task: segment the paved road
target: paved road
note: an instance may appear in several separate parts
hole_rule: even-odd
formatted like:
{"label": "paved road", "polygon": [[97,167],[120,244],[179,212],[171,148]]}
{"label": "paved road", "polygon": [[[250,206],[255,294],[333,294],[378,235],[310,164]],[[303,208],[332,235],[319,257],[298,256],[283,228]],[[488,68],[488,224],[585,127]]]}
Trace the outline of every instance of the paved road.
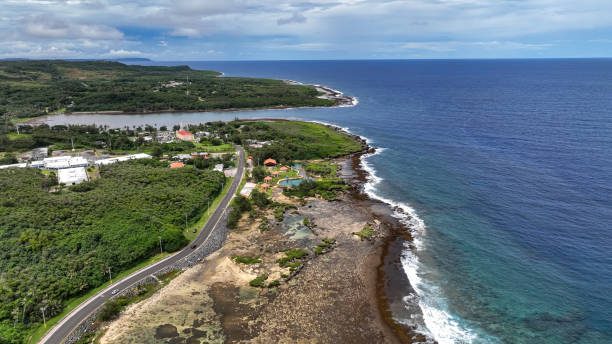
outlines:
{"label": "paved road", "polygon": [[197,250],[191,248],[195,243],[198,247],[208,240],[212,231],[216,228],[222,217],[232,198],[235,194],[240,184],[244,172],[245,160],[245,154],[243,149],[238,146],[239,158],[236,175],[227,193],[200,232],[195,240],[187,247],[175,254],[131,274],[116,282],[93,296],[76,308],[59,322],[41,339],[39,343],[52,344],[63,343],[70,333],[93,312],[103,305],[111,296],[112,290],[116,289],[120,292],[147,277],[175,263]]}

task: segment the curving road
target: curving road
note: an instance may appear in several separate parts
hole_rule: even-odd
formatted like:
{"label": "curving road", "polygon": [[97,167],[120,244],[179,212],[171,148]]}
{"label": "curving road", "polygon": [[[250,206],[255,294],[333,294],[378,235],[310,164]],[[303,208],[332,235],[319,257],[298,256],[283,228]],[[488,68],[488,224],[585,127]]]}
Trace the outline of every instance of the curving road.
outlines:
{"label": "curving road", "polygon": [[112,297],[112,290],[117,289],[119,293],[145,278],[163,269],[176,263],[180,260],[188,256],[198,249],[192,249],[193,244],[199,247],[208,240],[220,221],[232,198],[236,193],[244,173],[245,161],[245,155],[244,151],[241,147],[237,147],[239,154],[239,159],[236,174],[227,193],[204,226],[194,241],[184,249],[153,264],[143,268],[115,282],[106,288],[97,293],[68,314],[52,328],[48,332],[38,343],[53,344],[63,343],[77,326]]}

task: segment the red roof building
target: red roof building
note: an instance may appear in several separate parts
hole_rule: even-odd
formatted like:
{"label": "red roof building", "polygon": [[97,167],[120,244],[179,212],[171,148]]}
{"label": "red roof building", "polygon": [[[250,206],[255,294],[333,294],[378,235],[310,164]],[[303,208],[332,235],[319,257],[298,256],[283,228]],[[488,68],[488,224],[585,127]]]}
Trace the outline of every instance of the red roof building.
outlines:
{"label": "red roof building", "polygon": [[269,188],[270,186],[269,184],[265,183],[264,182],[261,186],[262,189],[264,190]]}
{"label": "red roof building", "polygon": [[280,167],[280,170],[283,171],[287,171],[288,169],[288,167],[284,166]]}
{"label": "red roof building", "polygon": [[173,162],[170,167],[174,169],[175,168],[180,168],[184,167],[184,163],[182,162]]}
{"label": "red roof building", "polygon": [[264,163],[265,166],[275,166],[277,163],[275,159],[269,158],[265,160]]}
{"label": "red roof building", "polygon": [[194,141],[195,139],[193,134],[181,129],[181,130],[176,131],[176,136],[179,140],[186,141]]}
{"label": "red roof building", "polygon": [[274,176],[278,176],[279,172],[277,171],[272,171],[272,175]]}
{"label": "red roof building", "polygon": [[267,175],[264,179],[264,181],[271,181],[272,179],[272,177],[268,176]]}

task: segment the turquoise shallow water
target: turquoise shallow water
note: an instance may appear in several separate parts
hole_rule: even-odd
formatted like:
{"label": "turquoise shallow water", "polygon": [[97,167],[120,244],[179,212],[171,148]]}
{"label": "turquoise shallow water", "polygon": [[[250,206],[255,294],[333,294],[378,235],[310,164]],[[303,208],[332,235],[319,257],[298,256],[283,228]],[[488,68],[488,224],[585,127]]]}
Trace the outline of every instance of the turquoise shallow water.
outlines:
{"label": "turquoise shallow water", "polygon": [[[406,305],[417,304],[424,313],[423,319],[400,319],[418,325],[421,330],[442,343],[612,343],[612,116],[612,60],[451,60],[447,61],[291,61],[269,62],[189,62],[193,68],[219,70],[230,76],[275,77],[323,84],[360,98],[357,107],[326,109],[305,109],[194,114],[169,114],[138,116],[96,116],[95,123],[119,126],[149,123],[158,125],[250,117],[284,117],[331,122],[368,138],[372,145],[385,148],[364,160],[374,176],[366,190],[413,213],[418,250],[405,250],[402,260],[404,269],[418,293],[405,296]],[[64,116],[48,119],[52,122],[91,123],[91,117]]]}

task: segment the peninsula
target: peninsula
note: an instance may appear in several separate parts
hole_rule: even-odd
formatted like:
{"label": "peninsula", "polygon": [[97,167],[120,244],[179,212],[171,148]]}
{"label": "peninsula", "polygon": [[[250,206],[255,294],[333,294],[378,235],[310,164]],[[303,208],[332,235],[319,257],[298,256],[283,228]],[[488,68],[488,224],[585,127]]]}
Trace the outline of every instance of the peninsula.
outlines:
{"label": "peninsula", "polygon": [[290,81],[252,78],[220,77],[221,72],[194,70],[187,66],[148,66],[130,65],[109,61],[78,61],[42,60],[38,61],[0,61],[0,108],[14,117],[28,118],[56,113],[93,113],[97,112],[114,113],[145,113],[169,111],[201,111],[301,107],[344,105],[351,102],[336,91],[320,86],[298,84]]}

